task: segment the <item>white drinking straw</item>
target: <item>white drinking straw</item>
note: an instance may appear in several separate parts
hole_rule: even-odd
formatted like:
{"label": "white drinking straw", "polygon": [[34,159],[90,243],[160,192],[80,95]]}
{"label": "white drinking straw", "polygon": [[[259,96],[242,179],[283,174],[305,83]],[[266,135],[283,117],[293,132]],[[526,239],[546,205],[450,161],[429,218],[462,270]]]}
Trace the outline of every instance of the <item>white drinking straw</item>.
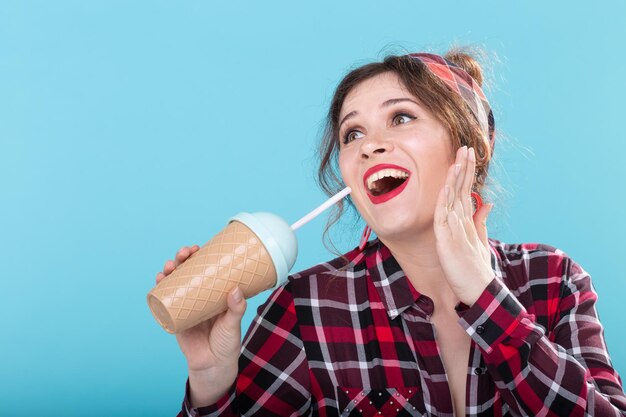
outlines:
{"label": "white drinking straw", "polygon": [[309,213],[293,224],[291,225],[291,229],[294,231],[303,225],[307,223],[316,217],[321,213],[334,204],[352,192],[351,187],[347,187],[330,198],[321,205]]}

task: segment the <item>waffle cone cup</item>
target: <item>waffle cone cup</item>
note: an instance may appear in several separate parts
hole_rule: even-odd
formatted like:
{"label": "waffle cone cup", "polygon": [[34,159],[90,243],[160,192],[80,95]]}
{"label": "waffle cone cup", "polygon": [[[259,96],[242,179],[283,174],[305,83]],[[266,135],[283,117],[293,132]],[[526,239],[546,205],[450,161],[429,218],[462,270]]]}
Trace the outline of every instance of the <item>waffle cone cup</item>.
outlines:
{"label": "waffle cone cup", "polygon": [[275,285],[277,278],[276,270],[269,253],[261,241],[249,227],[238,221],[232,221],[216,235],[149,292],[147,298],[150,309],[161,326],[169,333],[178,333],[211,318],[227,309],[227,296],[235,286],[239,286],[245,298],[249,298]]}

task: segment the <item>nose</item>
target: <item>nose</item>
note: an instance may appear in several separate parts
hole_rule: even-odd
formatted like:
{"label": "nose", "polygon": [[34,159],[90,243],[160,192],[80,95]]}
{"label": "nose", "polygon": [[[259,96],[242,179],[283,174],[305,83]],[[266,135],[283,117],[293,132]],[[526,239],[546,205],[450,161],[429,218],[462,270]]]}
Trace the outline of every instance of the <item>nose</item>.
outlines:
{"label": "nose", "polygon": [[392,141],[379,134],[380,135],[373,136],[371,135],[364,139],[362,139],[361,146],[361,159],[367,160],[375,154],[382,154],[386,152],[390,152],[393,148]]}

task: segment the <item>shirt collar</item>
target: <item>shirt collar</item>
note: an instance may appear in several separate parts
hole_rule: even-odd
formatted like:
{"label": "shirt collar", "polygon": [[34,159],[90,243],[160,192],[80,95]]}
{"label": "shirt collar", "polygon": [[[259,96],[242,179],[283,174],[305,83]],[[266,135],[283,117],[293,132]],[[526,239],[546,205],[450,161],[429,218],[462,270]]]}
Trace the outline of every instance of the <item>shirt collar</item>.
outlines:
{"label": "shirt collar", "polygon": [[366,268],[381,301],[392,321],[408,308],[414,304],[421,295],[409,282],[404,272],[393,256],[388,248],[377,238],[367,244],[364,250],[365,254]]}
{"label": "shirt collar", "polygon": [[[406,310],[417,302],[422,295],[415,289],[406,276],[404,272],[388,248],[377,238],[369,242],[364,250],[364,254],[367,271],[375,287],[379,297],[389,316],[392,320],[396,318]],[[502,267],[500,258],[498,254],[497,248],[500,242],[494,239],[489,238],[491,257],[491,264],[494,271],[501,271]]]}

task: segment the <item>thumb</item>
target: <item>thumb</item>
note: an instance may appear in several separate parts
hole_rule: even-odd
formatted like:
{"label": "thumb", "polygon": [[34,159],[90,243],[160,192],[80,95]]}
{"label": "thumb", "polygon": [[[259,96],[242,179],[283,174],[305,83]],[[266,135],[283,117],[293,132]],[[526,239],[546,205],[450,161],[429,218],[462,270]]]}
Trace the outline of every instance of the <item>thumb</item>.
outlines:
{"label": "thumb", "polygon": [[487,229],[487,219],[494,205],[490,203],[488,204],[484,204],[474,215],[474,222],[477,233],[480,240],[485,246],[485,247],[489,248]]}
{"label": "thumb", "polygon": [[228,309],[224,317],[224,323],[227,328],[233,331],[236,329],[240,332],[242,318],[245,312],[247,305],[242,292],[240,288],[237,286],[228,294],[227,301]]}

